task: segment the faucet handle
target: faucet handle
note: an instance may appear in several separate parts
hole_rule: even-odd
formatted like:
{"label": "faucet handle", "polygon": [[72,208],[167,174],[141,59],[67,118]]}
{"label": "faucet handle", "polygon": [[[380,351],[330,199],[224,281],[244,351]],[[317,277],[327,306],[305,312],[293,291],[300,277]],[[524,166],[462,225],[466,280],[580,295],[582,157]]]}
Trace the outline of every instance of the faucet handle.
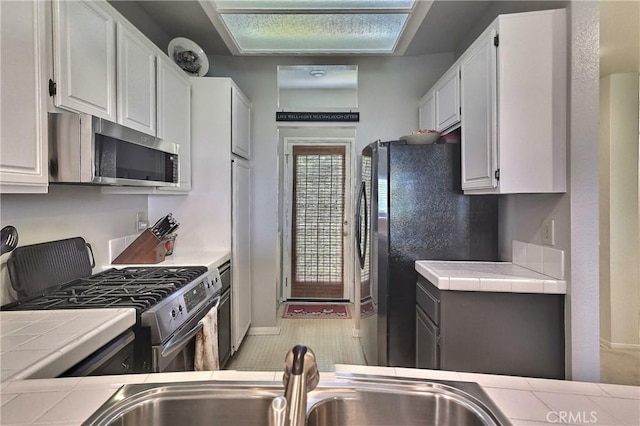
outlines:
{"label": "faucet handle", "polygon": [[313,390],[319,382],[319,373],[314,352],[306,346],[302,345],[295,345],[287,354],[285,360],[285,365],[283,378],[283,382],[286,387],[291,375],[297,376],[305,374],[304,375],[306,379],[307,391]]}

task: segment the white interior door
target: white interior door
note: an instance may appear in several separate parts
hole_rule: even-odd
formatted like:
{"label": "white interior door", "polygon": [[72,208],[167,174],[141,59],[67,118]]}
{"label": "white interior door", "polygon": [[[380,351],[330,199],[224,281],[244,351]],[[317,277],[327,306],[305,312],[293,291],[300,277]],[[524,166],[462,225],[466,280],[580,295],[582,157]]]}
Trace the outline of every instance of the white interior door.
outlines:
{"label": "white interior door", "polygon": [[[283,261],[284,295],[286,299],[298,298],[309,299],[342,299],[353,300],[353,278],[352,217],[352,156],[353,138],[310,138],[285,138],[284,203],[283,238]],[[328,234],[336,235],[336,223],[327,224],[326,220],[308,219],[312,235],[317,228],[319,248],[309,247],[309,240],[314,240],[313,235],[304,239],[293,230],[297,218],[299,230],[301,218],[296,212],[294,184],[294,153],[295,147],[304,147],[311,150],[316,147],[342,148],[344,165],[344,200],[340,226],[342,254],[335,253],[335,238],[331,238]],[[299,292],[294,291],[294,283],[299,290],[301,281],[308,280],[307,284],[331,285],[330,280],[336,278],[335,266],[339,260],[341,267],[342,293],[333,297],[324,296],[322,291],[310,292],[311,296],[300,296]],[[298,273],[306,267],[313,269],[310,273]],[[301,245],[301,240],[305,240],[306,248],[296,251]],[[296,254],[301,258],[296,260]],[[327,182],[326,178],[321,182]]]}

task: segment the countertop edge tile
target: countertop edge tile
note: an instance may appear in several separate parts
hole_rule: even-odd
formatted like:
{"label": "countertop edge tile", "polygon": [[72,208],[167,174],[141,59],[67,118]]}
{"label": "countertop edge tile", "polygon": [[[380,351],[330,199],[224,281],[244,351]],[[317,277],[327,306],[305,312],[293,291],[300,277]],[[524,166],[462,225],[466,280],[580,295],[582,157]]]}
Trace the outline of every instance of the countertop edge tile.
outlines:
{"label": "countertop edge tile", "polygon": [[[419,274],[441,290],[464,291],[499,292],[554,294],[567,294],[566,282],[511,262],[444,261],[417,260],[415,264],[415,269]],[[479,285],[470,282],[475,279],[479,280]],[[505,282],[511,281],[510,285]]]}

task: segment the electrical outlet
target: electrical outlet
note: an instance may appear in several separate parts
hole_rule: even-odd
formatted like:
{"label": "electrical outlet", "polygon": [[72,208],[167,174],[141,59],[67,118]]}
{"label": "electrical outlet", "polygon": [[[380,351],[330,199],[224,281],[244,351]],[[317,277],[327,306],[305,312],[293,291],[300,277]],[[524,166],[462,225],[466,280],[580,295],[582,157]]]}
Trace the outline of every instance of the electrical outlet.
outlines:
{"label": "electrical outlet", "polygon": [[552,219],[548,219],[543,221],[542,228],[542,243],[548,245],[555,246],[555,221]]}
{"label": "electrical outlet", "polygon": [[139,231],[143,231],[149,227],[149,224],[146,212],[137,212],[136,215],[136,230]]}

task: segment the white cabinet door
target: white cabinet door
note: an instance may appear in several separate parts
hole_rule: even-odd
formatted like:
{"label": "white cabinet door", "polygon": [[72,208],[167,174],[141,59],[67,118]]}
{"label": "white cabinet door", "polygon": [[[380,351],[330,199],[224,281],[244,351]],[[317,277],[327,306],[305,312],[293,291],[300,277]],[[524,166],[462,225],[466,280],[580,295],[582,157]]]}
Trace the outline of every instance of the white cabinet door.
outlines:
{"label": "white cabinet door", "polygon": [[179,153],[180,163],[180,186],[171,190],[189,190],[191,186],[191,97],[191,87],[189,77],[167,58],[157,57],[157,86],[158,90],[157,99],[158,128],[157,136],[180,145]]}
{"label": "white cabinet door", "polygon": [[233,158],[232,163],[232,280],[232,341],[233,351],[238,349],[251,323],[251,285],[252,280],[251,271],[251,187],[250,183],[251,175],[250,167],[248,161]]}
{"label": "white cabinet door", "polygon": [[463,190],[474,189],[495,188],[497,184],[496,176],[497,164],[497,142],[496,129],[497,125],[496,96],[496,48],[492,42],[496,33],[493,29],[484,33],[471,47],[465,54],[460,63],[462,76],[461,85],[461,103],[463,122],[461,134],[462,154],[462,186]]}
{"label": "white cabinet door", "polygon": [[250,159],[250,145],[251,141],[250,126],[250,120],[251,106],[249,100],[234,86],[232,86],[232,122],[231,143],[232,141],[231,152],[246,159]]}
{"label": "white cabinet door", "polygon": [[442,131],[460,122],[460,86],[459,67],[454,66],[439,80],[435,88],[435,104],[436,130]]}
{"label": "white cabinet door", "polygon": [[38,1],[30,2],[11,2],[1,1],[0,6],[0,91],[2,93],[0,107],[0,192],[47,192],[48,179],[47,156],[47,88],[45,34],[45,2]]}
{"label": "white cabinet door", "polygon": [[566,191],[566,164],[567,56],[566,13],[564,9],[500,15],[460,58],[461,73],[462,141],[462,188],[468,193],[480,194],[487,193],[554,193]]}
{"label": "white cabinet door", "polygon": [[156,136],[156,55],[143,37],[132,31],[120,22],[117,25],[117,111],[118,123],[139,131]]}
{"label": "white cabinet door", "polygon": [[94,115],[116,122],[116,81],[115,26],[113,17],[108,11],[106,2],[98,1],[61,1],[53,1],[53,53],[55,81],[57,86],[54,101],[56,106]]}
{"label": "white cabinet door", "polygon": [[435,91],[432,90],[425,95],[422,99],[420,103],[419,110],[419,129],[428,129],[435,130],[436,128],[435,96]]}

